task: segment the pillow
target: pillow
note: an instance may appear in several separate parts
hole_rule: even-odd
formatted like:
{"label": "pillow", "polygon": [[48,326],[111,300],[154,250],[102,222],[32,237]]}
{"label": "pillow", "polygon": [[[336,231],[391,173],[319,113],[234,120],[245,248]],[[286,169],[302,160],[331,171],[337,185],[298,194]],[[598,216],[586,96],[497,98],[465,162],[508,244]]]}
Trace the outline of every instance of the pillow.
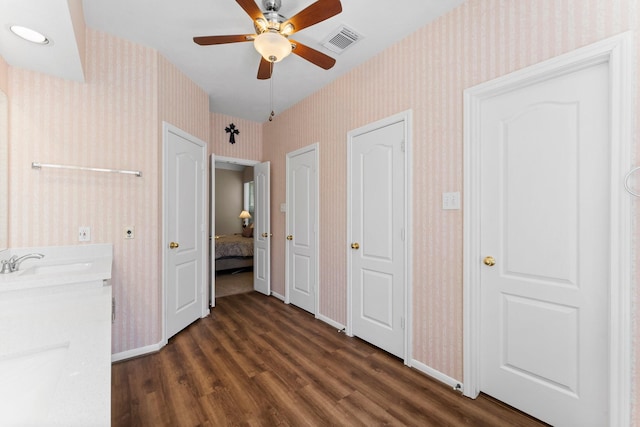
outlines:
{"label": "pillow", "polygon": [[253,228],[251,227],[244,227],[242,231],[242,236],[245,237],[252,237],[253,233]]}

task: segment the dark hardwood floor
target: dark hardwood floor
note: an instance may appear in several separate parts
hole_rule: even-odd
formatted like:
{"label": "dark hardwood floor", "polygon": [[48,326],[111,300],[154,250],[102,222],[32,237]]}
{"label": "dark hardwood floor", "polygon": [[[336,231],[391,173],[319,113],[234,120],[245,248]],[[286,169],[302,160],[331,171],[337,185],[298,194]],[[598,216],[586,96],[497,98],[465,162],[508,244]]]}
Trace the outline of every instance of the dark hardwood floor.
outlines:
{"label": "dark hardwood floor", "polygon": [[444,385],[402,364],[400,360],[356,338],[350,338],[305,312],[273,298],[254,293],[246,293],[217,299],[212,315],[196,322],[177,335],[158,353],[115,364],[112,369],[112,426],[220,426],[224,425],[265,426],[366,426],[389,425],[444,426],[539,426],[543,424],[484,395],[475,400],[468,399]]}

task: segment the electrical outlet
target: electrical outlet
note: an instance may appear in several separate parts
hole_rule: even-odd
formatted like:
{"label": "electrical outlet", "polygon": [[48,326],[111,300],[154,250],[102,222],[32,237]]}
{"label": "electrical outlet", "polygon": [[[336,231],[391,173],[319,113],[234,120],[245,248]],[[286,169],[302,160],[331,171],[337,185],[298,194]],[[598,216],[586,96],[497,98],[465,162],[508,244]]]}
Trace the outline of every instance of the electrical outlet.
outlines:
{"label": "electrical outlet", "polygon": [[442,194],[442,210],[460,210],[460,192],[448,192]]}
{"label": "electrical outlet", "polygon": [[135,230],[133,226],[129,226],[124,228],[124,238],[127,239],[134,239]]}
{"label": "electrical outlet", "polygon": [[79,229],[78,237],[78,241],[83,242],[87,242],[91,240],[91,236],[90,227],[88,226],[80,226]]}

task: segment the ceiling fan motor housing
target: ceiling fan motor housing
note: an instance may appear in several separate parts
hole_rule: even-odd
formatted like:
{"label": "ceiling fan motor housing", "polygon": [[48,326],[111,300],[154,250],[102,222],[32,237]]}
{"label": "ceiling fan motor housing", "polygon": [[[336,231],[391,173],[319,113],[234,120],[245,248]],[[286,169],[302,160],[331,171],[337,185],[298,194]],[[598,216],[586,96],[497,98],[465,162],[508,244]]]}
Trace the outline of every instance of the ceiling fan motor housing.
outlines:
{"label": "ceiling fan motor housing", "polygon": [[277,12],[280,9],[281,5],[281,0],[263,0],[263,8],[267,11],[273,11]]}

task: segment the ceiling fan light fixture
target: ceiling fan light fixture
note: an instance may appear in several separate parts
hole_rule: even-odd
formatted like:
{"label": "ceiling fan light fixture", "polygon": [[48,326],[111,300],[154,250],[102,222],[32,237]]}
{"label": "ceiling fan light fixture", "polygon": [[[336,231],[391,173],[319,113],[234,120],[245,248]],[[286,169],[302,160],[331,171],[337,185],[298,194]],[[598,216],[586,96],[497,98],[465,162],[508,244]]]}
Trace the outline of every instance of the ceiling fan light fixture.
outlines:
{"label": "ceiling fan light fixture", "polygon": [[291,53],[292,49],[291,43],[289,42],[287,38],[275,31],[267,31],[257,36],[254,41],[254,47],[262,56],[266,60],[270,62],[279,62]]}
{"label": "ceiling fan light fixture", "polygon": [[266,20],[262,18],[259,18],[254,21],[254,27],[256,31],[257,34],[261,34],[268,30],[268,24]]}
{"label": "ceiling fan light fixture", "polygon": [[293,33],[295,29],[294,25],[291,23],[287,23],[281,28],[280,33],[281,34],[285,36],[289,36],[289,35],[293,34]]}

